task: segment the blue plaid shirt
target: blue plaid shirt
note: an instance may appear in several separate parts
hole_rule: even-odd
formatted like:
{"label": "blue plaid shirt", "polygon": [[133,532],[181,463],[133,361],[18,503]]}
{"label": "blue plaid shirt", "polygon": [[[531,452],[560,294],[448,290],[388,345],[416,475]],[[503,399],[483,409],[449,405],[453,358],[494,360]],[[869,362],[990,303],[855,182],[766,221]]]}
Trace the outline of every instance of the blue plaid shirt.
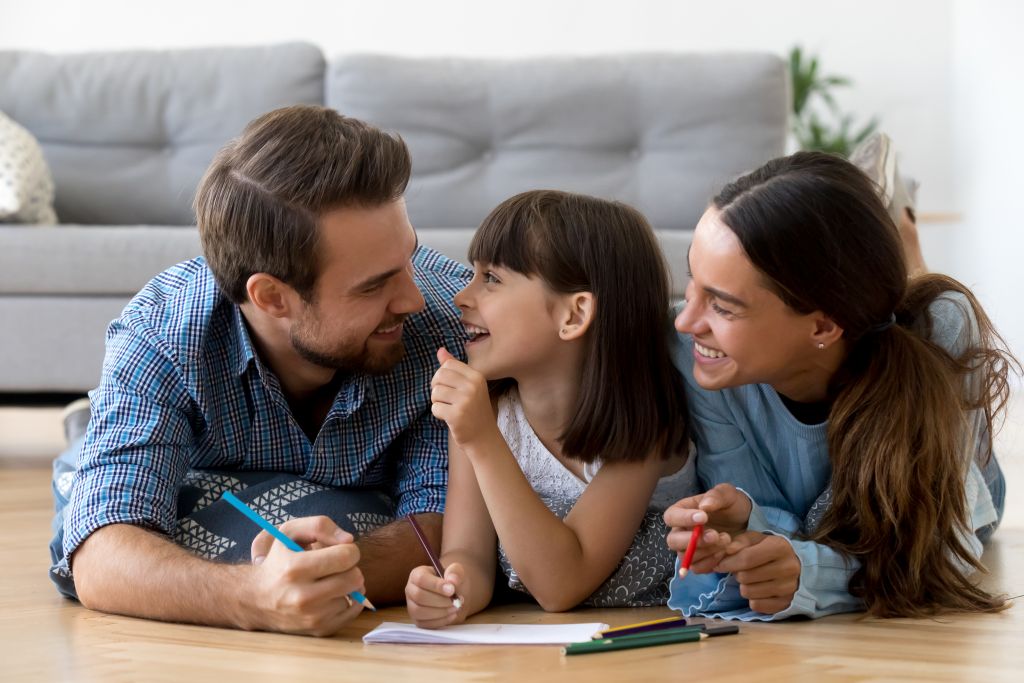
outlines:
{"label": "blue plaid shirt", "polygon": [[334,487],[383,489],[393,494],[397,515],[443,511],[447,481],[447,429],[430,414],[430,379],[436,367],[435,350],[442,345],[461,356],[465,336],[452,298],[472,276],[466,267],[422,246],[413,256],[416,283],[425,298],[425,309],[405,322],[405,357],[390,373],[379,376],[355,375],[345,380],[313,444],[292,416],[277,378],[256,356],[239,308],[223,296],[203,258],[180,263],[157,276],[135,297],[108,329],[101,383],[91,394],[92,414],[64,518],[64,557],[68,558],[91,533],[107,524],[130,523],[170,534],[176,523],[177,492],[189,469],[263,470],[297,474],[315,483]]}

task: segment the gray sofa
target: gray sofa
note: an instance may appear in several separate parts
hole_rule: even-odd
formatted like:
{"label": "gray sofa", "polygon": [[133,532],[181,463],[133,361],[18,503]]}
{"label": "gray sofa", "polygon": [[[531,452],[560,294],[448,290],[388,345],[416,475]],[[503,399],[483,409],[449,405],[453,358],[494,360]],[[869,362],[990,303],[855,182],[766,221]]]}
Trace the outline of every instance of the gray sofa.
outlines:
{"label": "gray sofa", "polygon": [[521,190],[544,187],[584,192],[631,203],[644,212],[657,229],[674,274],[677,294],[685,284],[685,255],[691,231],[712,193],[726,180],[784,152],[789,94],[785,65],[777,56],[762,54],[654,54],[503,60],[342,56],[327,62],[318,48],[302,43],[266,47],[58,55],[21,51],[0,51],[0,109],[38,137],[55,179],[58,226],[0,225],[0,392],[79,392],[98,383],[106,325],[149,278],[169,265],[200,253],[190,202],[197,183],[216,150],[261,112],[293,103],[321,103],[401,134],[411,149],[414,173],[407,194],[409,213],[422,242],[461,260],[474,228],[495,204]]}

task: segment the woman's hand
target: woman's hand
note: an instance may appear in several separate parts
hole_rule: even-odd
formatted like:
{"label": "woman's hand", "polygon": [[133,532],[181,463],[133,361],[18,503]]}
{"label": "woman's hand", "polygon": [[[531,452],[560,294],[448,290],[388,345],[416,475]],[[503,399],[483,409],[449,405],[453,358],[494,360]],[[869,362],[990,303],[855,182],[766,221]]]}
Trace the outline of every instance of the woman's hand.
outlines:
{"label": "woman's hand", "polygon": [[706,492],[680,500],[665,511],[664,520],[671,530],[666,539],[668,546],[682,556],[686,551],[693,527],[700,525],[705,527],[693,557],[690,570],[699,573],[710,573],[726,555],[726,551],[736,535],[743,533],[746,529],[752,507],[748,497],[730,484],[723,483]]}
{"label": "woman's hand", "polygon": [[739,583],[741,595],[748,600],[751,609],[766,614],[773,614],[788,608],[799,586],[801,563],[792,546],[787,539],[781,536],[748,531],[739,535],[726,549],[725,556],[713,570],[732,573]]}
{"label": "woman's hand", "polygon": [[437,357],[441,366],[435,373],[431,382],[431,414],[447,423],[450,433],[458,445],[470,455],[479,444],[497,435],[500,439],[485,377],[480,373],[454,357],[445,348],[437,350]]}
{"label": "woman's hand", "polygon": [[465,573],[461,564],[453,563],[447,567],[443,578],[437,576],[433,568],[429,566],[417,566],[410,574],[405,591],[408,611],[415,624],[422,628],[438,628],[464,621],[466,612],[460,608],[463,602],[460,591],[465,591],[466,585]]}

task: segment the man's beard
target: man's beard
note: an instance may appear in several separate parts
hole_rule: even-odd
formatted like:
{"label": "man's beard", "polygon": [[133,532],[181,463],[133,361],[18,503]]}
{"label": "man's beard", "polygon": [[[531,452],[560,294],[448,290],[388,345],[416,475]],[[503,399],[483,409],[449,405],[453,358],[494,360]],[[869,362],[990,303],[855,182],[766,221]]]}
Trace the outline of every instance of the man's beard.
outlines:
{"label": "man's beard", "polygon": [[[316,348],[308,341],[319,337],[320,325],[316,322],[309,324],[304,322],[298,326],[293,326],[290,333],[290,339],[292,346],[303,359],[318,366],[336,370],[346,373],[362,373],[374,375],[381,375],[390,372],[404,357],[404,344],[402,340],[382,349],[376,353],[371,353],[367,339],[360,345],[353,344],[330,349]],[[395,322],[381,327],[391,327]]]}

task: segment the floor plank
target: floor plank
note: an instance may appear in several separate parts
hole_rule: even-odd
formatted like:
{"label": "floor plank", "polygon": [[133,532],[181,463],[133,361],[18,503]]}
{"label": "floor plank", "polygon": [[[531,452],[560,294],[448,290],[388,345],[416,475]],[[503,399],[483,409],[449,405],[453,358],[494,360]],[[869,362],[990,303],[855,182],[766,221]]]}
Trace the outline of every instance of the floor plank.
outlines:
{"label": "floor plank", "polygon": [[[1024,613],[1018,603],[1002,614],[961,616],[932,620],[862,620],[853,615],[842,615],[812,622],[742,625],[742,634],[691,644],[564,658],[557,647],[363,645],[360,636],[383,620],[405,621],[404,610],[392,608],[365,614],[336,637],[324,639],[160,623],[97,613],[58,597],[46,575],[51,505],[46,467],[0,468],[0,521],[4,542],[0,547],[0,671],[2,680],[92,681],[327,680],[401,681],[542,681],[711,680],[717,683],[757,680],[872,681],[916,680],[941,681],[973,680],[1018,681],[1024,666]],[[492,609],[474,619],[479,622],[538,623],[601,621],[616,625],[669,614],[666,610],[583,610],[551,616],[534,607],[516,605]],[[1024,594],[1024,530],[1009,528],[998,531],[984,559],[991,569],[987,584],[1014,595]]]}

